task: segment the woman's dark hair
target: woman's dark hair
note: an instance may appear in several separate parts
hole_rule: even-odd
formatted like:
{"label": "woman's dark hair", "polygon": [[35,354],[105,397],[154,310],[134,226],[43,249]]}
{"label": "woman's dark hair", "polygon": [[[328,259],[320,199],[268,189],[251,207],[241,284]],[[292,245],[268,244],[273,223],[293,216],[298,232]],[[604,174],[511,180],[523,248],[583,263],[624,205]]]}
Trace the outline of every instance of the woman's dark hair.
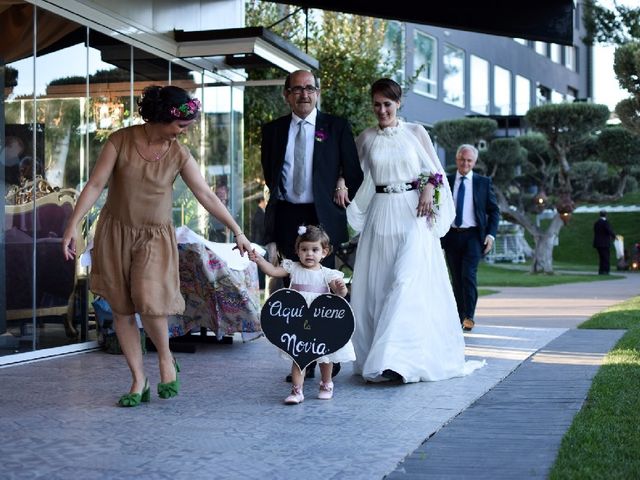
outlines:
{"label": "woman's dark hair", "polygon": [[320,242],[321,246],[328,249],[331,254],[332,248],[328,234],[320,227],[311,225],[305,226],[306,230],[304,234],[298,235],[295,244],[296,253],[301,242]]}
{"label": "woman's dark hair", "polygon": [[199,110],[200,104],[197,99],[192,99],[184,89],[174,86],[149,86],[144,89],[142,96],[138,102],[138,110],[143,119],[148,122],[157,123],[170,123],[176,120],[191,120],[197,117]]}
{"label": "woman's dark hair", "polygon": [[380,94],[387,98],[397,102],[401,101],[402,93],[402,89],[400,85],[392,79],[386,78],[382,78],[375,81],[372,85],[370,91],[372,99],[375,94]]}

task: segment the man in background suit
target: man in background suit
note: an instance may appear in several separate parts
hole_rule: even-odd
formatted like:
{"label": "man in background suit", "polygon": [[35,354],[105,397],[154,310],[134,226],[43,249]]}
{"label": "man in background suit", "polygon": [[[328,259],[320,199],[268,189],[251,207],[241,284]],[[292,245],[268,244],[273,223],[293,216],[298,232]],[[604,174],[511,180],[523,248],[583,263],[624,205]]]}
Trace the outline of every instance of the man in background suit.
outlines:
{"label": "man in background suit", "polygon": [[600,217],[594,224],[594,230],[593,247],[597,250],[599,257],[599,268],[598,273],[601,275],[608,275],[610,272],[610,251],[611,243],[615,238],[615,234],[607,219],[607,212],[604,210],[600,210]]}
{"label": "man in background suit", "polygon": [[490,251],[494,242],[500,215],[491,179],[472,172],[478,157],[478,150],[472,145],[464,144],[459,147],[456,154],[457,173],[447,176],[456,206],[456,216],[449,232],[443,237],[442,242],[451,276],[453,290],[463,331],[471,331],[475,324],[474,316],[477,299],[477,269],[481,257]]}
{"label": "man in background suit", "polygon": [[[320,225],[328,234],[333,246],[333,252],[322,261],[327,268],[335,268],[335,252],[340,244],[348,240],[346,209],[334,202],[334,194],[355,194],[363,179],[352,130],[347,120],[318,111],[316,107],[320,93],[318,81],[311,72],[300,70],[287,75],[282,96],[291,108],[292,113],[265,124],[262,129],[261,160],[265,182],[271,192],[265,214],[265,242],[275,242],[280,257],[298,260],[295,245],[298,227],[302,225]],[[337,186],[338,177],[344,178],[346,187]],[[307,369],[307,376],[313,376],[313,367]]]}

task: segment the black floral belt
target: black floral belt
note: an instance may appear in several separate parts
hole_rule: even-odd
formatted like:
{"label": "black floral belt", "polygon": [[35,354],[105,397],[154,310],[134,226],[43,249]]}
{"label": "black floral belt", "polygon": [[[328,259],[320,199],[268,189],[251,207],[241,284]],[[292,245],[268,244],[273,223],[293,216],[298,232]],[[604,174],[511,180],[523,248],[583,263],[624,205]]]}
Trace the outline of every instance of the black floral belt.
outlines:
{"label": "black floral belt", "polygon": [[376,193],[402,193],[406,191],[414,190],[418,188],[417,182],[413,182],[409,183],[401,183],[386,185],[376,185]]}

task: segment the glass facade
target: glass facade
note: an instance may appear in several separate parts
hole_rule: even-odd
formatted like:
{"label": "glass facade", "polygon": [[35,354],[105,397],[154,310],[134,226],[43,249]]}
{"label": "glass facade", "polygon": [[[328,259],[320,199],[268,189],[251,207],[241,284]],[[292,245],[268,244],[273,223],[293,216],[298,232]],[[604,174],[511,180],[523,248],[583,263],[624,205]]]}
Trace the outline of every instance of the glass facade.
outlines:
{"label": "glass facade", "polygon": [[537,82],[536,95],[536,105],[543,105],[551,102],[551,89]]}
{"label": "glass facade", "polygon": [[512,95],[511,80],[511,71],[496,65],[494,68],[494,113],[498,115],[511,115],[511,99]]}
{"label": "glass facade", "polygon": [[414,74],[418,74],[413,88],[414,92],[431,97],[437,98],[437,43],[436,39],[417,30],[414,30],[414,54],[413,58]]}
{"label": "glass facade", "polygon": [[[77,262],[63,260],[61,244],[64,229],[79,195],[110,133],[119,128],[143,122],[137,112],[137,102],[144,88],[150,85],[178,85],[203,102],[203,114],[180,140],[187,145],[209,183],[225,201],[238,221],[242,221],[242,126],[243,90],[228,86],[183,62],[162,58],[121,41],[121,36],[102,33],[27,3],[13,2],[12,6],[0,12],[0,16],[15,14],[16,8],[25,13],[15,26],[16,38],[5,39],[0,74],[4,81],[4,94],[0,109],[0,160],[3,166],[2,197],[5,214],[0,249],[0,356],[88,342],[96,339],[96,322],[92,310],[87,269]],[[174,186],[174,224],[187,226],[201,235],[212,237],[218,234],[214,224],[179,179]],[[81,224],[82,252],[106,197],[106,190]]]}
{"label": "glass facade", "polygon": [[531,84],[530,80],[520,75],[516,75],[515,80],[515,115],[525,115],[531,106]]}
{"label": "glass facade", "polygon": [[550,46],[550,58],[553,62],[558,63],[562,63],[562,51],[563,49],[561,45],[555,43],[551,43]]}
{"label": "glass facade", "polygon": [[534,48],[536,52],[537,53],[544,56],[547,56],[548,49],[548,45],[546,42],[536,41],[534,43]]}
{"label": "glass facade", "polygon": [[574,71],[576,71],[575,52],[575,46],[564,46],[564,64],[567,69]]}
{"label": "glass facade", "polygon": [[463,50],[449,45],[445,45],[443,57],[443,100],[447,103],[460,107],[465,107],[465,93],[464,89],[465,81],[465,54]]}
{"label": "glass facade", "polygon": [[484,59],[474,55],[470,55],[470,78],[473,79],[470,83],[470,108],[473,112],[488,115],[490,112],[489,62]]}
{"label": "glass facade", "polygon": [[384,39],[383,51],[384,49],[385,59],[385,65],[398,65],[392,78],[400,84],[404,84],[405,72],[404,73],[405,57],[405,30],[404,23],[393,21],[388,21]]}

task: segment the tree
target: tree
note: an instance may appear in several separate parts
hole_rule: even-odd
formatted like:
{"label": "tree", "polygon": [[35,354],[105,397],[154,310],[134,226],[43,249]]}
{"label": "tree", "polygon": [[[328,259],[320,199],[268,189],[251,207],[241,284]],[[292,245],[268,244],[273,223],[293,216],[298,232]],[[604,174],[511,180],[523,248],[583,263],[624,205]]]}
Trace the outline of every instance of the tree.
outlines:
{"label": "tree", "polygon": [[533,130],[544,134],[547,139],[553,157],[559,169],[558,174],[559,188],[571,194],[569,154],[572,150],[588,141],[590,134],[604,127],[609,116],[608,106],[585,103],[565,104],[550,104],[534,107],[527,112],[526,119]]}
{"label": "tree", "polygon": [[[502,218],[520,225],[532,235],[534,242],[532,273],[553,273],[553,247],[559,232],[569,218],[574,207],[574,199],[572,195],[572,154],[590,140],[593,133],[603,128],[608,117],[607,106],[582,103],[569,104],[550,104],[532,108],[526,115],[527,121],[535,132],[516,138],[495,138],[495,128],[490,129],[495,122],[485,119],[461,119],[435,123],[434,135],[438,143],[447,149],[454,150],[462,143],[480,144],[485,141],[488,147],[480,152],[479,165],[492,178]],[[550,205],[555,205],[556,213],[548,225],[540,225],[536,220],[536,214]]]}
{"label": "tree", "polygon": [[615,111],[623,126],[636,135],[640,135],[640,78],[637,74],[640,70],[640,6],[634,7],[629,7],[616,2],[613,9],[608,9],[598,4],[593,0],[589,0],[585,2],[584,15],[584,21],[587,33],[584,39],[587,44],[597,43],[619,45],[615,52],[614,63],[614,72],[621,87],[629,92],[630,97],[619,102],[615,107]]}
{"label": "tree", "polygon": [[383,45],[386,25],[385,21],[368,17],[362,17],[342,13],[325,11],[322,17],[322,22],[316,25],[313,30],[314,37],[310,44],[310,50],[320,63],[318,74],[322,81],[322,92],[321,101],[323,110],[350,119],[355,136],[371,125],[374,120],[370,106],[371,102],[369,90],[371,84],[378,78],[391,76],[395,70],[395,64],[384,64]]}
{"label": "tree", "polygon": [[638,73],[640,70],[640,42],[626,44],[616,49],[614,59],[614,71],[621,86],[630,93],[630,97],[619,102],[616,106],[615,110],[623,126],[637,135],[640,135],[640,80]]}
{"label": "tree", "polygon": [[629,7],[617,2],[614,5],[614,9],[609,9],[600,5],[595,0],[587,0],[584,2],[583,17],[583,21],[587,33],[583,39],[586,44],[591,45],[595,43],[612,44],[621,45],[634,40],[640,40],[640,7]]}
{"label": "tree", "polygon": [[455,150],[461,144],[477,144],[481,141],[488,141],[493,137],[498,127],[497,122],[492,119],[482,118],[466,118],[463,123],[459,119],[436,122],[433,129],[434,135],[439,144],[451,150]]}
{"label": "tree", "polygon": [[617,188],[614,194],[604,198],[607,200],[616,200],[621,198],[625,192],[625,188],[629,179],[633,177],[633,167],[640,164],[640,136],[623,127],[617,126],[607,128],[603,129],[598,137],[597,146],[599,157],[607,164],[614,169],[614,176],[617,177]]}

